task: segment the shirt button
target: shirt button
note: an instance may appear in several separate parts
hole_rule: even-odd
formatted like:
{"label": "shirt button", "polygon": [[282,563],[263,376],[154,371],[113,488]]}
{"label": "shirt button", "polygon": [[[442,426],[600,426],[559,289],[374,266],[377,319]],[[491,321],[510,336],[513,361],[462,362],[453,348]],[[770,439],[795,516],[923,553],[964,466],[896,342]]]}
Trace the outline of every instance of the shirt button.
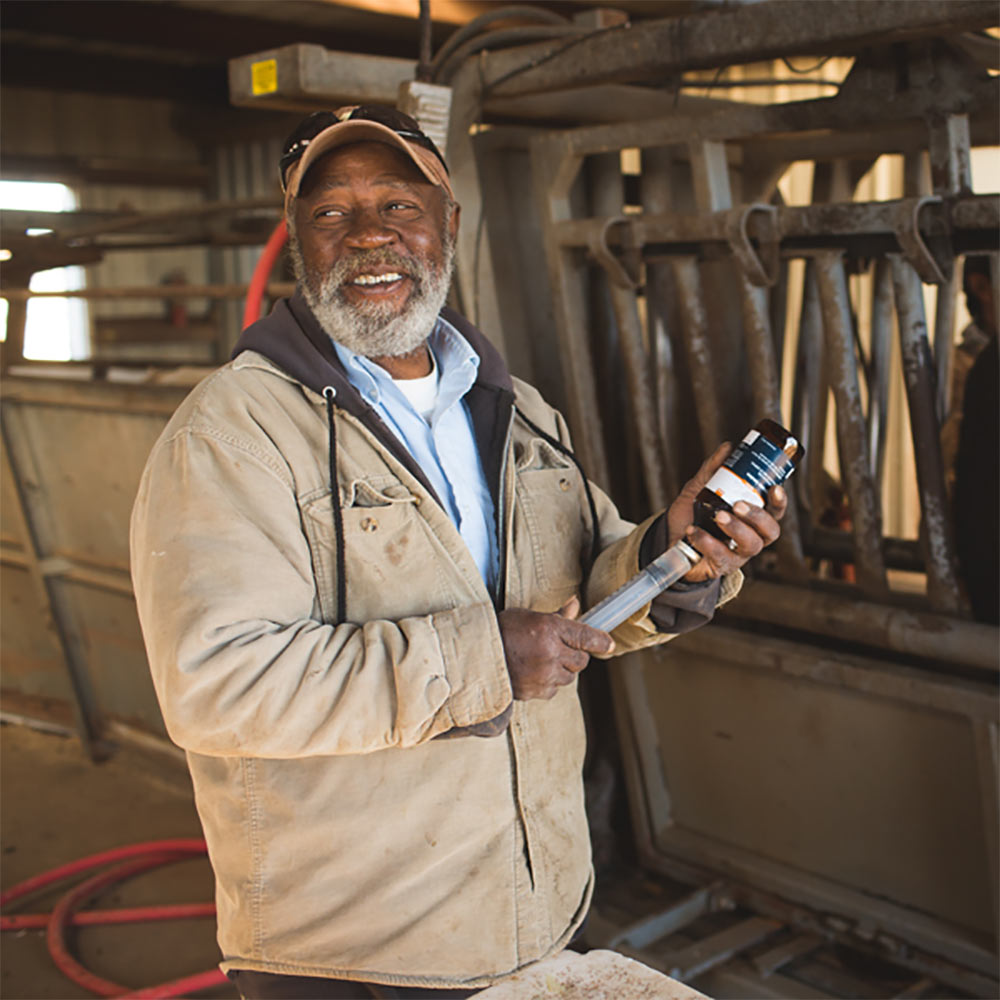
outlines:
{"label": "shirt button", "polygon": [[559,486],[561,490],[565,492],[570,489],[570,483],[568,479],[564,478],[559,481]]}
{"label": "shirt button", "polygon": [[367,532],[372,532],[376,531],[378,527],[378,523],[376,519],[371,517],[366,517],[360,521],[360,527]]}

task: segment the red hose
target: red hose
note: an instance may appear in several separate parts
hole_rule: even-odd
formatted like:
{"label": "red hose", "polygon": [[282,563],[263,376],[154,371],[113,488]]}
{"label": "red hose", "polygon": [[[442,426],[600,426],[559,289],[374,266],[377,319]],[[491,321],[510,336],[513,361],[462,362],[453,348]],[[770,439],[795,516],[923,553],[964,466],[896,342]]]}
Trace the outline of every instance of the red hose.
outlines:
{"label": "red hose", "polygon": [[[97,919],[99,914],[77,914],[76,910],[103,888],[155,867],[203,854],[207,850],[203,840],[184,839],[142,843],[100,853],[57,868],[19,883],[0,897],[0,904],[8,903],[68,877],[114,862],[125,862],[95,875],[69,890],[57,903],[50,915],[30,915],[32,921],[44,916],[48,950],[59,970],[78,985],[101,996],[112,997],[171,998],[214,987],[228,981],[218,968],[133,992],[126,987],[100,977],[86,969],[70,954],[66,942],[67,928],[74,923],[121,922],[126,914],[134,914],[136,919],[166,919],[179,916],[208,915],[215,912],[212,904],[187,904],[176,906],[138,908],[132,911],[112,911],[109,920]],[[23,928],[16,917],[3,917],[0,928],[6,930]]]}
{"label": "red hose", "polygon": [[245,329],[260,318],[261,306],[269,277],[282,248],[287,240],[287,223],[282,219],[270,236],[257,263],[247,291],[242,326]]}

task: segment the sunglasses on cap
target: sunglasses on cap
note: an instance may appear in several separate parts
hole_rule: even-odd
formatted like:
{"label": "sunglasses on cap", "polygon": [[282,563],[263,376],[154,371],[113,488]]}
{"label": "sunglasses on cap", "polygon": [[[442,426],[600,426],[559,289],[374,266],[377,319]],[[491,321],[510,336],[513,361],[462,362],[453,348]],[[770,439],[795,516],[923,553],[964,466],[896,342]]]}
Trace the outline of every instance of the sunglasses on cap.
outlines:
{"label": "sunglasses on cap", "polygon": [[286,139],[279,163],[279,178],[282,190],[286,189],[287,170],[302,157],[311,141],[327,128],[342,122],[355,120],[370,121],[388,128],[409,142],[421,146],[434,154],[447,174],[448,168],[442,155],[432,140],[420,130],[418,122],[409,115],[389,107],[362,105],[335,111],[318,111],[307,116]]}

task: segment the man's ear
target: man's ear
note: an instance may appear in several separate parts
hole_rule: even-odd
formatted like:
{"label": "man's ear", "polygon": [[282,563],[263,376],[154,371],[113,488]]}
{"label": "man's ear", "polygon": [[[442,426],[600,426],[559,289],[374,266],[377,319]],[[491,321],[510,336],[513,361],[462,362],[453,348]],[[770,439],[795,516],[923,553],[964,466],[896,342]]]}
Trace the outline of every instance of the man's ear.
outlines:
{"label": "man's ear", "polygon": [[449,222],[449,231],[452,241],[456,240],[459,227],[461,208],[456,202],[453,207],[451,218]]}

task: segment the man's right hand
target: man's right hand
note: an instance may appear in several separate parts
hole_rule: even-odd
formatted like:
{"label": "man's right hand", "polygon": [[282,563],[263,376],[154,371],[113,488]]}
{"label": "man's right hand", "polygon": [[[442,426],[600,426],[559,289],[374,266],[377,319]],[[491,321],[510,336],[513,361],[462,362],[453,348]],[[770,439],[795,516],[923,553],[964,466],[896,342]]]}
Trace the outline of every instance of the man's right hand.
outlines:
{"label": "man's right hand", "polygon": [[502,611],[498,617],[514,698],[518,700],[551,699],[559,688],[567,684],[586,666],[592,654],[607,654],[613,651],[614,643],[609,634],[573,620],[580,611],[579,599],[574,597],[556,613],[548,614],[516,609]]}

